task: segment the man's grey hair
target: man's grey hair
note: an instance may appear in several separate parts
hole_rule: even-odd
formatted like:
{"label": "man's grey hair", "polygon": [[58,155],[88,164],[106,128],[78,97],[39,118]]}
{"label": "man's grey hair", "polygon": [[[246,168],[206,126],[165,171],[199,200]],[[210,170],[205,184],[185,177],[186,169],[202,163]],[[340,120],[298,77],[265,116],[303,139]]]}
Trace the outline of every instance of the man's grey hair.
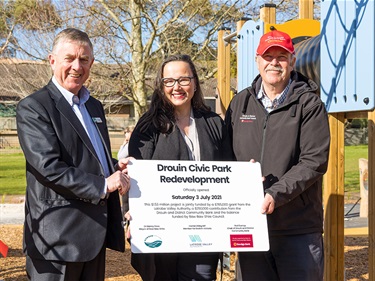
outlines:
{"label": "man's grey hair", "polygon": [[67,28],[58,33],[53,42],[52,48],[52,52],[53,54],[55,50],[59,43],[68,41],[72,41],[77,42],[83,45],[88,45],[92,51],[93,53],[93,46],[87,33],[75,28]]}

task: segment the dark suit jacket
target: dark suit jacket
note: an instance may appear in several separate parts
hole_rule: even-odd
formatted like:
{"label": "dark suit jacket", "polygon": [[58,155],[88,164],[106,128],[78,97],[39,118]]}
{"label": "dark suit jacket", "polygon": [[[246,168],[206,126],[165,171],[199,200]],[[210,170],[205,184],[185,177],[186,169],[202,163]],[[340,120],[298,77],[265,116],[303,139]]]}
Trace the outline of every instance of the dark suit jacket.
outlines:
{"label": "dark suit jacket", "polygon": [[[61,261],[78,262],[89,261],[97,255],[105,243],[110,248],[120,251],[124,251],[124,231],[121,223],[122,219],[118,192],[111,193],[108,199],[100,200],[105,183],[105,176],[95,151],[82,125],[69,104],[54,84],[50,81],[47,86],[20,101],[17,107],[17,127],[19,140],[26,159],[27,186],[26,191],[24,234],[24,251],[29,256],[35,258]],[[103,138],[111,173],[113,170],[114,159],[110,156],[110,144],[103,107],[99,101],[91,97],[85,104],[88,111],[92,117],[99,117],[103,123],[96,123]]]}
{"label": "dark suit jacket", "polygon": [[[129,142],[129,155],[137,159],[168,160],[189,160],[189,153],[187,145],[180,132],[176,124],[170,134],[162,134],[151,124],[146,131],[141,131],[142,117],[134,129]],[[194,118],[198,135],[201,161],[233,161],[233,155],[229,138],[220,116],[212,112],[204,112],[194,111]],[[132,254],[131,260],[131,264],[141,276],[143,280],[154,280],[156,271],[156,267],[154,259],[154,254]]]}

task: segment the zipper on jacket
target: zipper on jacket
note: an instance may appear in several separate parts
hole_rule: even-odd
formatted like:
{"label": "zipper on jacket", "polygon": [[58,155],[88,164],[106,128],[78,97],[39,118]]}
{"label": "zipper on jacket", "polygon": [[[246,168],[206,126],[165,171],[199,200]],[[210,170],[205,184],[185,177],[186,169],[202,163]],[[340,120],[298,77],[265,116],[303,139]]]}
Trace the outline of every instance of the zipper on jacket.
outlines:
{"label": "zipper on jacket", "polygon": [[262,143],[261,152],[261,156],[260,163],[262,166],[264,153],[265,145],[265,141],[267,126],[268,121],[269,117],[269,113],[267,113],[264,123],[263,128]]}

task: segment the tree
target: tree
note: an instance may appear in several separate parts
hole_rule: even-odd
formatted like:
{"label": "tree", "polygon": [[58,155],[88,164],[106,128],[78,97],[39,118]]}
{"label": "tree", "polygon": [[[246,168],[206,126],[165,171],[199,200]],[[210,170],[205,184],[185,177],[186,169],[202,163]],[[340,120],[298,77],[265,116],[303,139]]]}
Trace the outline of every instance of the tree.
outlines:
{"label": "tree", "polygon": [[[24,49],[20,44],[24,35],[27,39],[29,33],[37,33],[44,30],[52,31],[61,24],[61,20],[50,1],[25,0],[17,0],[13,1],[0,1],[0,90],[1,96],[0,115],[6,116],[15,114],[15,106],[19,99],[42,87],[50,78],[51,72],[49,66],[45,64],[45,58],[35,57],[36,52],[32,52],[33,44],[27,45]],[[34,57],[39,61],[27,61],[20,59],[26,53],[28,58]],[[35,50],[40,50],[40,46]],[[43,42],[46,40],[39,40]]]}
{"label": "tree", "polygon": [[5,1],[0,2],[0,57],[16,57],[19,47],[18,43],[19,39],[15,33],[18,28],[25,31],[38,32],[45,30],[53,31],[61,25],[62,21],[51,2],[47,0],[42,1],[34,0],[13,0],[5,2]]}
{"label": "tree", "polygon": [[[215,41],[215,32],[224,22],[238,18],[243,15],[240,11],[239,3],[244,1],[228,1],[218,4],[213,1],[203,0],[196,0],[178,1],[174,0],[162,1],[143,1],[139,0],[121,1],[108,1],[100,0],[99,4],[93,3],[88,10],[95,26],[105,27],[104,33],[96,32],[96,37],[102,39],[111,37],[115,40],[100,40],[108,42],[106,48],[102,53],[111,54],[111,58],[121,68],[120,75],[116,78],[126,97],[134,102],[136,119],[147,109],[147,88],[145,82],[150,74],[154,76],[154,71],[160,60],[172,53],[183,52],[190,54],[195,59],[200,58],[205,61],[216,61],[216,54],[207,51]],[[118,48],[119,44],[123,47]]]}

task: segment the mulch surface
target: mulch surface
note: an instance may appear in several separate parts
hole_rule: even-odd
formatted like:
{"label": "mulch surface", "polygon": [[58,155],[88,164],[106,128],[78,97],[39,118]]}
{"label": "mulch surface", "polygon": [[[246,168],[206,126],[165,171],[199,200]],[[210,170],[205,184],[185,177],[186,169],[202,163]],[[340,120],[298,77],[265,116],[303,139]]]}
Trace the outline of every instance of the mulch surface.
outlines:
{"label": "mulch surface", "polygon": [[[25,272],[25,258],[22,251],[22,225],[0,225],[0,240],[9,246],[8,256],[6,258],[0,257],[0,280],[8,281],[22,281],[27,280]],[[368,237],[345,237],[344,245],[345,257],[345,276],[347,281],[356,281],[369,280],[368,267]],[[130,251],[128,243],[127,248],[125,253],[121,253],[110,250],[107,251],[106,272],[106,281],[141,281],[141,279],[134,269],[130,266]],[[230,281],[234,280],[234,265],[235,255],[231,254],[231,266],[230,271],[224,271],[223,281]],[[218,273],[218,281],[220,276]]]}

